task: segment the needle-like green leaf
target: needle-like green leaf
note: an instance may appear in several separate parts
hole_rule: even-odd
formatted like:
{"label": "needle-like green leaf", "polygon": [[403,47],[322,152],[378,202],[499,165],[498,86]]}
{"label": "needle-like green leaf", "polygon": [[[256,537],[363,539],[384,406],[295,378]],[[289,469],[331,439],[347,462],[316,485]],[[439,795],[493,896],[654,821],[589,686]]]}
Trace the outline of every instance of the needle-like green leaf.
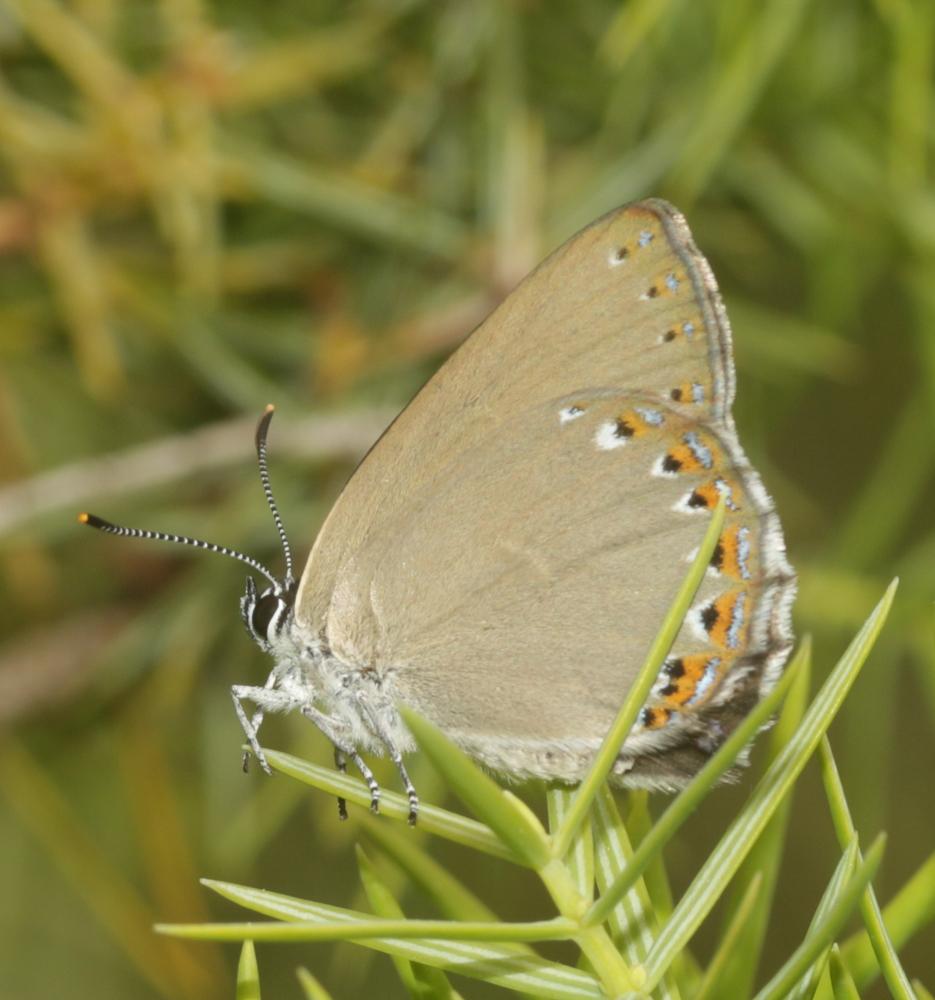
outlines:
{"label": "needle-like green leaf", "polygon": [[[391,959],[404,986],[413,1000],[452,1000],[454,993],[444,973],[440,970],[429,966],[415,965],[406,958],[398,955],[391,955]],[[363,850],[358,844],[356,851],[361,878],[370,904],[377,915],[387,919],[405,919],[405,914],[389,888]]]}
{"label": "needle-like green leaf", "polygon": [[816,921],[803,941],[790,958],[763,988],[756,995],[755,1000],[781,1000],[789,995],[789,991],[832,942],[856,906],[860,895],[875,873],[881,859],[886,838],[880,835],[868,851],[866,858],[846,883],[834,892],[835,900]]}
{"label": "needle-like green leaf", "polygon": [[236,1000],[261,1000],[259,973],[254,946],[252,941],[248,939],[243,942],[239,959],[237,973]]}
{"label": "needle-like green leaf", "polygon": [[516,859],[532,868],[540,869],[550,861],[549,837],[536,818],[520,801],[500,787],[434,725],[406,707],[401,707],[401,714],[420,746],[456,793],[483,822],[509,847]]}
{"label": "needle-like green leaf", "polygon": [[[869,939],[890,993],[895,1000],[915,1000],[913,990],[908,977],[900,961],[888,932],[872,885],[869,885],[859,904]],[[827,736],[822,739],[820,750],[822,775],[835,829],[840,843],[857,836],[841,780],[835,762]]]}
{"label": "needle-like green leaf", "polygon": [[[419,815],[419,828],[476,850],[508,860],[516,860],[514,855],[490,828],[470,818],[427,804],[421,804]],[[267,758],[274,769],[316,788],[368,808],[370,803],[370,790],[359,780],[331,769],[324,768],[279,751],[265,750]],[[405,796],[383,789],[380,803],[381,813],[385,818],[404,821],[408,818],[409,805]]]}
{"label": "needle-like green leaf", "polygon": [[331,996],[311,973],[301,966],[297,971],[297,977],[305,995],[305,1000],[332,1000]]}
{"label": "needle-like green leaf", "polygon": [[[247,937],[276,939],[277,931],[289,927],[289,922],[302,922],[296,939],[308,940],[307,933],[315,923],[327,925],[323,939],[352,939],[367,947],[474,978],[478,978],[523,993],[551,998],[574,1000],[602,997],[602,991],[596,979],[588,973],[528,954],[522,954],[482,938],[470,940],[470,930],[462,940],[422,937],[368,936],[374,925],[372,917],[364,913],[307,901],[284,895],[226,883],[203,880],[208,887],[231,900],[284,923],[236,925],[220,925],[209,930],[205,937],[219,936],[236,941]],[[551,922],[561,937],[567,936],[568,921]],[[543,926],[540,932],[533,931],[531,937],[540,940],[552,934]],[[197,925],[185,933],[186,937],[201,937]],[[346,929],[343,938],[334,930],[340,923]],[[451,927],[451,922],[435,921],[435,925]]]}

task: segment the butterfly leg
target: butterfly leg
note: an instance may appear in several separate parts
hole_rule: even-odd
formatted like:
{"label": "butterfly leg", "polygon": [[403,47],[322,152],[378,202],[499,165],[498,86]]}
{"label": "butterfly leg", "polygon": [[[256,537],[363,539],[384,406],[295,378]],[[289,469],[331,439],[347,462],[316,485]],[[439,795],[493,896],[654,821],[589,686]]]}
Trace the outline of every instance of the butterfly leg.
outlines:
{"label": "butterfly leg", "polygon": [[408,822],[411,827],[416,824],[419,807],[419,798],[404,763],[402,754],[379,713],[363,694],[359,693],[357,697],[357,701],[376,735],[384,745],[399,774],[408,797],[409,805]]}
{"label": "butterfly leg", "polygon": [[408,823],[411,827],[416,825],[419,807],[419,798],[405,766],[401,752],[394,745],[387,743],[388,752],[400,776],[408,798],[409,804]]}
{"label": "butterfly leg", "polygon": [[[255,712],[250,720],[250,725],[255,736],[258,737],[258,732],[264,718],[264,709],[258,708]],[[274,685],[276,681],[276,671],[271,671],[264,685],[264,690],[270,690]],[[250,754],[250,750],[244,750],[242,757],[242,768],[244,773],[248,772]]]}
{"label": "butterfly leg", "polygon": [[[347,771],[346,755],[340,748],[334,745],[334,760],[336,768],[344,775]],[[346,799],[338,795],[337,802],[339,819],[346,820],[348,816]]]}
{"label": "butterfly leg", "polygon": [[358,752],[355,750],[349,752],[348,755],[355,765],[367,784],[371,795],[370,809],[372,813],[378,813],[381,790],[372,772]]}
{"label": "butterfly leg", "polygon": [[231,691],[236,714],[253,753],[265,773],[272,774],[272,770],[258,741],[253,722],[247,715],[242,703],[243,699],[251,700],[261,711],[286,711],[299,705],[291,694],[271,688],[242,685],[234,685]]}
{"label": "butterfly leg", "polygon": [[374,814],[379,811],[380,788],[372,772],[355,748],[349,744],[346,738],[342,733],[342,727],[340,723],[320,711],[313,706],[307,704],[301,706],[301,711],[332,743],[341,754],[351,760],[360,773],[368,787],[371,797],[370,809]]}

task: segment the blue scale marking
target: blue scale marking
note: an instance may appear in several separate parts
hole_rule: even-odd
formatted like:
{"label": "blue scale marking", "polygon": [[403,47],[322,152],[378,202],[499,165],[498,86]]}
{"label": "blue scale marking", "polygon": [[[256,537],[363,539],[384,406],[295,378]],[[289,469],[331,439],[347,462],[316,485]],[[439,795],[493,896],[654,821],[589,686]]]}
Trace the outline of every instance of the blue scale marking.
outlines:
{"label": "blue scale marking", "polygon": [[642,407],[634,407],[635,411],[641,418],[646,423],[652,426],[661,426],[664,422],[664,416],[660,411]]}
{"label": "blue scale marking", "polygon": [[696,686],[695,690],[691,697],[686,703],[690,704],[696,701],[702,697],[716,680],[717,667],[721,664],[719,657],[712,657],[707,663],[704,671]]}
{"label": "blue scale marking", "polygon": [[732,495],[733,492],[731,488],[722,478],[715,479],[715,485],[720,495],[724,496],[727,509],[734,511],[738,509],[737,505],[734,503]]}
{"label": "blue scale marking", "polygon": [[751,549],[749,538],[749,529],[746,527],[741,527],[738,532],[737,560],[741,575],[743,579],[750,579],[749,560]]}
{"label": "blue scale marking", "polygon": [[727,640],[729,648],[736,648],[739,644],[739,634],[745,619],[745,614],[746,598],[742,597],[734,602],[732,613],[732,620],[728,630]]}
{"label": "blue scale marking", "polygon": [[710,449],[703,443],[695,432],[691,431],[683,435],[683,440],[690,449],[697,460],[704,468],[709,469],[713,466],[713,457]]}

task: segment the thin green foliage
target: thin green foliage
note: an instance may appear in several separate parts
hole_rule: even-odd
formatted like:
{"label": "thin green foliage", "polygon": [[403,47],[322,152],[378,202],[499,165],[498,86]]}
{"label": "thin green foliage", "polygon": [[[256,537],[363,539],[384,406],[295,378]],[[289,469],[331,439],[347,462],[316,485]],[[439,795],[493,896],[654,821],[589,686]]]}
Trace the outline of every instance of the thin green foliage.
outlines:
{"label": "thin green foliage", "polygon": [[748,882],[746,888],[722,934],[717,948],[708,965],[694,995],[694,1000],[707,1000],[724,992],[722,980],[722,976],[729,958],[737,947],[742,931],[746,924],[755,905],[763,883],[762,873],[757,873]]}
{"label": "thin green foliage", "polygon": [[[651,897],[642,877],[638,877],[625,895],[617,900],[607,920],[607,925],[613,941],[635,967],[639,968],[653,942],[662,918]],[[633,852],[629,832],[622,819],[609,786],[605,784],[601,789],[592,808],[593,820],[597,834],[595,847],[597,884],[603,898],[610,889],[614,880],[633,862]],[[663,978],[657,993],[661,1000],[677,1000],[680,994],[674,975]]]}
{"label": "thin green foliage", "polygon": [[304,968],[300,967],[297,971],[297,976],[305,998],[305,1000],[332,1000],[331,996],[321,985],[315,977]]}
{"label": "thin green foliage", "polygon": [[170,932],[176,936],[204,940],[243,940],[251,934],[255,940],[310,941],[362,940],[372,938],[428,938],[454,941],[471,940],[496,942],[559,941],[571,939],[577,929],[573,922],[561,917],[543,921],[509,923],[505,922],[481,922],[403,919],[369,919],[361,916],[351,922],[343,920],[332,923],[316,921],[296,921],[283,928],[275,924],[192,924],[156,925],[157,932]]}
{"label": "thin green foliage", "polygon": [[[490,828],[468,817],[430,805],[420,807],[419,824],[421,829],[475,850],[479,850],[497,857],[515,861],[517,857],[504,842],[497,838]],[[280,752],[267,751],[267,757],[272,767],[309,785],[368,808],[371,800],[369,790],[362,791],[362,784],[353,778]],[[392,819],[408,817],[409,807],[406,797],[390,790],[383,790],[381,796],[381,814]]]}
{"label": "thin green foliage", "polygon": [[468,887],[434,859],[415,839],[409,831],[401,831],[376,817],[366,816],[364,834],[366,839],[371,842],[389,859],[397,865],[409,883],[431,898],[442,914],[452,919],[479,921],[488,921],[497,919],[493,911]]}
{"label": "thin green foliage", "polygon": [[[807,937],[813,938],[834,907],[840,900],[848,881],[858,863],[859,853],[856,837],[853,837],[846,847],[822,896],[809,927]],[[789,1000],[801,1000],[812,997],[818,988],[819,981],[825,970],[825,965],[828,956],[826,952],[817,956],[800,981],[788,992]]]}
{"label": "thin green foliage", "polygon": [[[674,905],[672,889],[661,850],[647,864],[642,877],[658,921],[664,921],[670,916]],[[631,790],[627,797],[625,813],[627,829],[635,844],[641,845],[653,830],[655,825],[650,806],[650,794],[645,790]]]}
{"label": "thin green foliage", "polygon": [[[861,913],[881,972],[892,996],[898,1000],[913,1000],[913,990],[891,940],[872,886],[868,885],[867,889],[860,902]],[[822,775],[836,832],[840,842],[856,838],[856,832],[828,739],[824,737],[820,749]]]}
{"label": "thin green foliage", "polygon": [[546,833],[538,821],[525,806],[476,768],[465,754],[451,754],[451,746],[438,729],[409,709],[403,708],[401,714],[421,747],[445,776],[454,790],[514,854],[519,862],[533,868],[541,868],[550,861],[550,853]]}
{"label": "thin green foliage", "polygon": [[[390,955],[400,980],[411,997],[453,998],[455,994],[443,972],[430,966],[415,965],[402,956]],[[388,919],[405,919],[402,908],[362,848],[357,846],[358,865],[368,900],[375,914]]]}
{"label": "thin green foliage", "polygon": [[[882,910],[882,918],[893,947],[898,950],[915,934],[935,922],[935,852],[933,852],[908,880],[896,895]],[[866,989],[880,973],[880,968],[873,945],[866,930],[857,933],[842,943],[841,950],[842,956],[859,989]]]}
{"label": "thin green foliage", "polygon": [[[727,959],[721,979],[726,992],[739,996],[749,996],[754,984],[769,926],[773,901],[781,867],[791,803],[790,795],[780,805],[746,858],[734,880],[724,919],[729,922],[741,904],[749,884],[756,879],[762,883],[748,919],[738,932],[737,944]],[[810,643],[807,638],[800,651],[801,658],[787,698],[766,743],[763,768],[769,768],[795,733],[801,723],[808,703],[811,672]]]}
{"label": "thin green foliage", "polygon": [[[593,811],[596,836],[597,884],[603,898],[613,884],[613,880],[632,862],[633,850],[628,833],[610,790],[605,786],[599,795]],[[630,890],[615,901],[606,921],[612,937],[633,965],[640,965],[651,944],[656,929],[652,923],[653,916],[645,886],[638,877]]]}
{"label": "thin green foliage", "polygon": [[[566,856],[566,862],[574,880],[577,891],[582,898],[592,900],[594,891],[594,845],[589,814],[573,838]],[[574,793],[566,787],[557,786],[548,789],[546,795],[549,831],[553,837],[560,828],[568,813]]]}
{"label": "thin green foliage", "polygon": [[[846,882],[836,877],[832,880],[822,901],[821,909],[802,944],[770,981],[756,995],[755,1000],[780,1000],[788,995],[798,980],[818,959],[824,949],[829,947],[857,904],[859,897],[879,866],[885,839],[881,836],[872,846],[865,859]],[[845,858],[845,865],[850,863],[854,858]]]}
{"label": "thin green foliage", "polygon": [[261,1000],[259,973],[254,946],[252,940],[246,939],[242,946],[237,971],[236,994],[236,1000]]}
{"label": "thin green foliage", "polygon": [[[255,937],[258,928],[263,928],[269,940],[276,940],[277,931],[287,931],[297,921],[300,925],[296,933],[297,940],[309,940],[316,924],[322,925],[324,938],[338,939],[337,924],[344,923],[346,940],[355,940],[362,946],[472,978],[478,978],[518,992],[543,997],[596,998],[602,995],[598,981],[588,973],[517,950],[512,944],[468,939],[461,941],[415,935],[409,938],[380,937],[367,934],[355,939],[356,930],[362,926],[369,932],[378,926],[368,914],[300,899],[282,894],[225,883],[207,882],[208,886],[226,898],[256,912],[275,918],[276,922],[267,924],[229,925],[207,931],[196,926],[183,930],[184,936],[201,939],[215,939],[219,933],[235,941],[245,936],[248,926]],[[176,934],[176,927],[164,927],[164,932]],[[439,929],[447,924],[437,921],[432,923]]]}
{"label": "thin green foliage", "polygon": [[[661,861],[661,849],[688,812],[744,750],[746,742],[793,684],[807,675],[807,648],[797,654],[788,673],[702,772],[645,833],[635,853],[606,781],[597,787],[583,820],[569,821],[582,790],[548,789],[549,833],[521,801],[502,790],[431,724],[409,712],[406,718],[425,752],[489,832],[476,840],[488,854],[487,837],[498,839],[508,856],[537,875],[552,898],[558,915],[531,922],[490,921],[490,910],[450,878],[440,877],[453,897],[449,920],[409,919],[366,854],[357,849],[361,875],[375,916],[228,883],[205,883],[245,907],[274,918],[272,922],[163,926],[161,931],[198,940],[349,941],[389,953],[409,996],[453,996],[446,972],[483,979],[515,992],[547,997],[631,994],[670,998],[719,995],[729,956],[759,900],[764,876],[752,876],[704,975],[698,980],[692,961],[676,962],[699,925],[728,888],[732,876],[758,842],[835,715],[884,624],[895,589],[890,587],[803,714],[800,701],[784,725],[792,726],[749,798],[672,912],[661,919],[641,878],[648,860]],[[803,997],[850,982],[847,966],[833,947],[844,924],[863,898],[883,853],[880,837],[862,859],[854,831],[800,945],[757,995],[757,1000]],[[420,848],[369,821],[376,842],[424,887],[430,884],[436,864]],[[534,952],[536,942],[574,940],[587,960],[588,972],[542,959]],[[832,783],[828,795],[840,832],[850,829],[842,788]],[[443,836],[463,827],[458,817],[437,809],[431,826]],[[358,785],[355,801],[368,802],[363,784],[344,777],[323,787],[333,793]],[[403,820],[408,809],[401,797],[385,819]],[[302,775],[296,763],[275,754],[278,768]]]}
{"label": "thin green foliage", "polygon": [[832,990],[835,1000],[860,1000],[860,995],[849,971],[841,956],[840,949],[837,944],[833,944],[829,954],[829,966]]}

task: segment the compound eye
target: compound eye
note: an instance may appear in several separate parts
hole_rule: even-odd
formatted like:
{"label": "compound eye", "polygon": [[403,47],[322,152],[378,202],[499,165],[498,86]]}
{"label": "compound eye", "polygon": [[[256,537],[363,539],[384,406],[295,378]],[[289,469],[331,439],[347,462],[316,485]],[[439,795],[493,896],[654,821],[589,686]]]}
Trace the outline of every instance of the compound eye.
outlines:
{"label": "compound eye", "polygon": [[275,594],[269,593],[258,598],[252,612],[251,624],[254,634],[260,637],[267,637],[269,626],[281,603],[281,599]]}

